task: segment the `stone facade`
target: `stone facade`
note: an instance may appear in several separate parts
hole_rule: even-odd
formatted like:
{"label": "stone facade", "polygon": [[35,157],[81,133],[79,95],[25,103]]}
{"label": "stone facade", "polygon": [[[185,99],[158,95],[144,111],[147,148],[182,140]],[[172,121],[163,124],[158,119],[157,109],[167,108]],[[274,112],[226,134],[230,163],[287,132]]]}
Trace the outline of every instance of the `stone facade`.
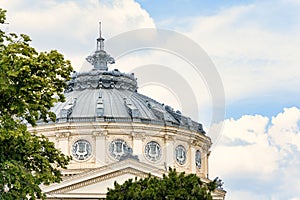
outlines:
{"label": "stone facade", "polygon": [[[149,173],[159,177],[166,173],[169,167],[176,168],[177,172],[195,173],[205,182],[209,182],[208,175],[208,161],[211,143],[210,138],[197,132],[179,128],[155,125],[147,125],[140,123],[128,123],[90,122],[86,123],[67,123],[43,125],[30,129],[37,134],[43,134],[49,138],[64,154],[73,156],[73,159],[66,170],[63,170],[64,182],[42,188],[48,195],[49,199],[56,197],[69,199],[71,197],[75,199],[89,198],[96,199],[100,199],[105,197],[106,189],[113,186],[114,181],[121,183],[129,178],[144,177]],[[113,156],[110,151],[110,145],[117,140],[123,140],[132,150],[132,154],[137,156],[138,160],[127,159],[120,161]],[[75,159],[72,150],[76,141],[87,140],[91,145],[91,153],[85,160]],[[145,153],[145,146],[152,141],[157,142],[161,148],[161,155],[159,159],[154,161],[148,159]],[[180,162],[176,157],[176,146],[184,147],[186,154],[186,158],[184,162]],[[225,191],[219,190],[214,194],[216,199],[224,199]],[[196,152],[201,151],[201,156],[200,166],[196,164]],[[99,172],[102,171],[102,174],[89,178],[91,172]],[[133,165],[121,169],[117,168],[121,166],[124,167],[122,163],[129,163]],[[86,190],[87,184],[89,189]],[[91,193],[92,188],[95,188]]]}

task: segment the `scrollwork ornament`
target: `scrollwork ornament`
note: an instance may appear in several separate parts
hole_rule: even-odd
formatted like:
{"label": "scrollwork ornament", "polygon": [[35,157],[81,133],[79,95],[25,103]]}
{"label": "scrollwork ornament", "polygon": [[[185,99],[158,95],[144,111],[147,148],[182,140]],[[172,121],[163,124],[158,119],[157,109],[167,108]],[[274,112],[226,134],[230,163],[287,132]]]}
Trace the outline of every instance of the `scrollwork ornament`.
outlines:
{"label": "scrollwork ornament", "polygon": [[159,160],[160,159],[162,154],[160,145],[156,142],[155,141],[151,141],[147,143],[145,147],[145,155],[148,160],[153,161],[154,161],[154,162]]}
{"label": "scrollwork ornament", "polygon": [[184,147],[185,146],[179,145],[178,145],[175,150],[175,154],[177,163],[179,163],[181,165],[185,164],[186,160],[186,151]]}
{"label": "scrollwork ornament", "polygon": [[121,160],[119,159],[124,155],[128,153],[129,147],[125,141],[121,139],[118,139],[114,140],[110,143],[109,148],[110,155],[115,159],[117,160]]}
{"label": "scrollwork ornament", "polygon": [[77,140],[72,146],[72,156],[76,159],[81,161],[86,160],[91,156],[92,152],[92,147],[90,143],[86,140],[80,139],[81,140]]}

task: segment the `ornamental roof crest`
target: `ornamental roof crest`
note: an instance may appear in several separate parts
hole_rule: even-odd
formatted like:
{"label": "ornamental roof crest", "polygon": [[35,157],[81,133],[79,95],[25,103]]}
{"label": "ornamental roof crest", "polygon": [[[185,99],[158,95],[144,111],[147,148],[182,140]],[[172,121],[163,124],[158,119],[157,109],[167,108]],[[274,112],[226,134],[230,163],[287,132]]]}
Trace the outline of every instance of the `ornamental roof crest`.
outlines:
{"label": "ornamental roof crest", "polygon": [[91,55],[86,58],[86,60],[94,66],[94,69],[103,71],[107,71],[108,69],[107,64],[114,64],[115,62],[114,58],[109,55],[104,49],[104,38],[102,38],[101,29],[101,22],[99,22],[99,38],[97,38],[97,44],[96,51]]}

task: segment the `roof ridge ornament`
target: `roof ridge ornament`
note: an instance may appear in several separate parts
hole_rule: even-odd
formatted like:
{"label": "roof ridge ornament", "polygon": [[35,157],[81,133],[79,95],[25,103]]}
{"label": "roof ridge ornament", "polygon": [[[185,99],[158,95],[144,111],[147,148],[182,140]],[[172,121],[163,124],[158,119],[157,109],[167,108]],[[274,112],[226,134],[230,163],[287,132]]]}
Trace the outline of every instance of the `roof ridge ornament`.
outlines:
{"label": "roof ridge ornament", "polygon": [[114,58],[109,55],[104,49],[104,38],[102,38],[101,23],[100,21],[99,23],[99,38],[96,39],[97,43],[96,51],[91,55],[86,58],[86,60],[94,66],[94,70],[108,71],[107,63],[112,64],[116,63],[115,62]]}

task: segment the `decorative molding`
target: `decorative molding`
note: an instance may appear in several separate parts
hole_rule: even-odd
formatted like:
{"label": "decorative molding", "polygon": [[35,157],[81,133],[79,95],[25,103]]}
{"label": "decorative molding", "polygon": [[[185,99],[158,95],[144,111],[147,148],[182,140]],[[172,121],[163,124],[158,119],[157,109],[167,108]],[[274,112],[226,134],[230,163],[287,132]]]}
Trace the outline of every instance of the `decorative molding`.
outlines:
{"label": "decorative molding", "polygon": [[[147,136],[145,140],[143,142],[142,153],[145,160],[143,160],[147,162],[144,162],[152,165],[155,163],[156,166],[160,166],[158,165],[164,162],[166,158],[165,155],[165,151],[166,149],[164,148],[165,146],[164,142],[162,138],[159,138],[155,137],[155,138]],[[158,143],[160,147],[161,153],[161,155],[159,159],[155,161],[152,161],[147,158],[145,150],[146,146],[149,142],[153,142],[151,141]]]}
{"label": "decorative molding", "polygon": [[70,143],[69,141],[68,146],[69,156],[70,154],[73,158],[72,151],[73,145],[76,141],[81,140],[87,140],[91,145],[92,150],[91,155],[90,157],[85,160],[78,160],[74,158],[70,164],[76,165],[74,164],[79,163],[89,163],[89,164],[94,162],[96,146],[95,141],[92,137],[91,135],[83,135],[79,134],[77,135],[72,135],[70,138]]}
{"label": "decorative molding", "polygon": [[145,132],[141,132],[133,131],[131,133],[132,138],[135,139],[136,139],[144,141],[146,138],[145,134],[146,136]]}
{"label": "decorative molding", "polygon": [[55,135],[57,139],[68,139],[71,133],[69,132],[58,132],[60,133],[56,133]]}
{"label": "decorative molding", "polygon": [[165,141],[168,142],[174,142],[176,139],[177,138],[173,135],[165,134],[164,137]]}
{"label": "decorative molding", "polygon": [[92,131],[92,135],[96,138],[99,137],[103,137],[108,135],[108,131],[106,130],[104,131]]}
{"label": "decorative molding", "polygon": [[[163,131],[173,133],[179,132],[185,134],[190,134],[191,130],[196,135],[205,136],[205,132],[199,129],[195,129],[191,126],[187,125],[179,125],[170,121],[158,120],[138,118],[134,118],[128,117],[129,118],[119,117],[98,117],[78,117],[62,118],[58,119],[56,123],[50,122],[47,124],[43,123],[39,123],[39,127],[32,128],[35,130],[42,131],[41,128],[46,125],[46,126],[53,125],[55,131],[61,130],[64,125],[66,124],[72,129],[74,125],[72,124],[76,124],[76,128],[79,129],[83,128],[87,125],[91,125],[91,122],[101,124],[99,125],[92,124],[96,127],[105,129],[108,125],[112,129],[126,129],[130,124],[130,128],[141,128],[141,126],[145,124],[150,125],[150,129],[158,131]],[[149,128],[144,126],[145,129],[149,129]]]}
{"label": "decorative molding", "polygon": [[[44,125],[40,125],[37,127],[29,128],[30,132],[43,133],[49,135],[49,133],[63,131],[67,129],[70,130],[86,130],[90,129],[95,130],[111,130],[115,129],[120,130],[138,130],[135,132],[139,132],[139,130],[147,131],[160,132],[174,132],[174,127],[171,126],[169,127],[153,124],[149,124],[145,126],[144,127],[142,123],[134,122],[127,122],[120,124],[117,123],[119,122],[110,123],[112,122],[95,122],[91,124],[92,123],[78,122],[71,122],[73,123],[51,124]],[[181,128],[177,130],[175,134],[182,136],[191,137],[191,136],[196,137],[196,136],[201,137],[207,138],[207,136],[203,135],[199,135],[199,133],[183,128],[182,130]]]}
{"label": "decorative molding", "polygon": [[129,90],[135,92],[138,88],[136,79],[133,74],[131,74],[121,73],[120,71],[116,70],[108,71],[94,70],[89,72],[77,73],[72,80],[67,83],[68,85],[66,91],[66,92],[70,92],[78,90],[91,89],[97,89],[101,88],[110,89],[114,88],[117,89]]}
{"label": "decorative molding", "polygon": [[189,138],[188,143],[190,146],[195,146],[193,147],[197,146],[197,140],[195,139],[190,139]]}
{"label": "decorative molding", "polygon": [[210,148],[210,144],[205,143],[201,143],[200,148],[201,146],[201,148],[204,152],[208,153]]}
{"label": "decorative molding", "polygon": [[94,178],[69,186],[49,192],[48,194],[53,194],[64,193],[80,188],[93,184],[117,177],[126,174],[131,174],[135,176],[139,176],[140,177],[145,178],[149,175],[148,174],[134,169],[130,167],[127,168],[119,171],[117,171],[103,175],[99,177]]}
{"label": "decorative molding", "polygon": [[117,159],[116,159],[111,155],[110,151],[110,147],[111,143],[115,140],[121,140],[125,141],[128,146],[128,147],[132,149],[133,145],[133,143],[131,139],[131,135],[129,138],[127,135],[109,135],[108,134],[107,139],[105,143],[106,155],[107,155],[106,158],[110,159],[105,161],[107,162],[105,163],[110,162],[115,162],[119,160]]}

